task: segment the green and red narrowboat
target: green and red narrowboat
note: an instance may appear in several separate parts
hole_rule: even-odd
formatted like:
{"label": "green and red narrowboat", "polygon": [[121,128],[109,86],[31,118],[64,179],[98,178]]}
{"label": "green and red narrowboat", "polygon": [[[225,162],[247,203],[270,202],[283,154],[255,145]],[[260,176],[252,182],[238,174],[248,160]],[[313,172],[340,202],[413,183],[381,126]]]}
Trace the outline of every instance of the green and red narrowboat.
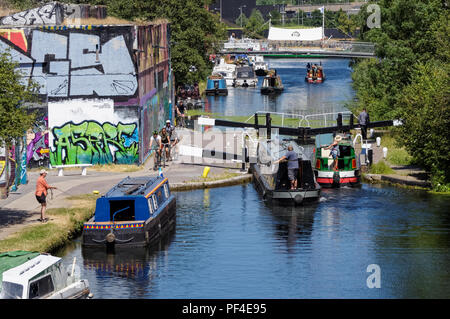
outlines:
{"label": "green and red narrowboat", "polygon": [[320,134],[316,136],[316,141],[314,151],[314,170],[317,182],[323,187],[339,187],[348,186],[352,187],[361,185],[361,178],[359,161],[357,160],[354,147],[349,135],[346,139],[344,136],[339,143],[338,164],[338,171],[333,170],[333,160],[330,150],[324,149],[333,142],[333,134]]}

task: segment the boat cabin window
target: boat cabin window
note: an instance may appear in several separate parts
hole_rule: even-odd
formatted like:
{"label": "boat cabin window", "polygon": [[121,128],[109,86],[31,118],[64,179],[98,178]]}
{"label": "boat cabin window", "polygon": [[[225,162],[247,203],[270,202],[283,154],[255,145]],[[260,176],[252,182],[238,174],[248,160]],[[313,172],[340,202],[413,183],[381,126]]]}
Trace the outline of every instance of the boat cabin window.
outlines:
{"label": "boat cabin window", "polygon": [[152,201],[153,201],[151,196],[148,200],[148,204],[151,216],[154,212],[154,210]]}
{"label": "boat cabin window", "polygon": [[157,210],[158,208],[158,202],[156,196],[157,195],[152,195],[152,198],[151,196],[154,205],[154,209]]}
{"label": "boat cabin window", "polygon": [[0,299],[21,299],[23,294],[23,286],[19,284],[8,282],[3,281],[2,285],[2,289],[0,295]]}
{"label": "boat cabin window", "polygon": [[30,283],[29,292],[29,299],[33,299],[45,296],[50,293],[54,291],[54,287],[52,279],[50,274],[47,275],[37,280]]}
{"label": "boat cabin window", "polygon": [[133,200],[111,200],[109,201],[110,207],[110,220],[113,221],[124,221],[135,220],[135,201]]}
{"label": "boat cabin window", "polygon": [[169,192],[168,185],[166,184],[164,184],[164,192],[166,199],[169,198]]}

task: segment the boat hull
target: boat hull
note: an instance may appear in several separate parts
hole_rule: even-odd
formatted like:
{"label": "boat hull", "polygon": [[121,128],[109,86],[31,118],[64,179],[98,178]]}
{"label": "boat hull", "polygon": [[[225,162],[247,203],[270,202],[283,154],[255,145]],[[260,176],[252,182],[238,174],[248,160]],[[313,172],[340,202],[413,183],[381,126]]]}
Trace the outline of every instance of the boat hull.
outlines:
{"label": "boat hull", "polygon": [[325,80],[325,78],[316,78],[316,79],[305,77],[305,81],[309,83],[323,83]]}
{"label": "boat hull", "polygon": [[96,222],[92,220],[84,224],[82,239],[82,245],[86,247],[131,247],[148,246],[159,240],[163,236],[175,228],[176,220],[176,199],[172,194],[171,197],[164,206],[159,214],[144,221],[114,222]]}
{"label": "boat hull", "polygon": [[261,88],[261,94],[268,95],[275,94],[279,94],[283,92],[284,88],[278,88],[268,87],[265,87]]}
{"label": "boat hull", "polygon": [[361,186],[361,178],[359,170],[347,171],[338,171],[334,172],[315,170],[316,178],[317,182],[323,187],[328,188],[351,187],[356,187]]}
{"label": "boat hull", "polygon": [[206,95],[221,95],[225,96],[228,95],[228,90],[226,89],[213,89],[209,90],[205,90]]}
{"label": "boat hull", "polygon": [[253,182],[257,191],[261,194],[262,198],[267,202],[282,206],[294,206],[306,204],[310,202],[316,202],[320,197],[321,188],[317,183],[313,189],[306,189],[302,188],[291,190],[279,189],[273,189],[268,183],[264,176],[260,172],[258,165],[253,165],[252,170],[253,178]]}

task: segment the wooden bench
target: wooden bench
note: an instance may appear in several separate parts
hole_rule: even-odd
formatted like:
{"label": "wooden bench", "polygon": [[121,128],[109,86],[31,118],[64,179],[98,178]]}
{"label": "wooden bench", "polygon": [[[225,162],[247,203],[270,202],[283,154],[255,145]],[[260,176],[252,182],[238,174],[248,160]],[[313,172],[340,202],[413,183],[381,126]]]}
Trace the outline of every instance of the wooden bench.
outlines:
{"label": "wooden bench", "polygon": [[80,167],[82,168],[81,175],[87,175],[87,167],[89,167],[93,165],[91,164],[70,164],[66,165],[59,165],[53,166],[58,169],[58,176],[64,176],[63,169],[65,168],[76,167]]}

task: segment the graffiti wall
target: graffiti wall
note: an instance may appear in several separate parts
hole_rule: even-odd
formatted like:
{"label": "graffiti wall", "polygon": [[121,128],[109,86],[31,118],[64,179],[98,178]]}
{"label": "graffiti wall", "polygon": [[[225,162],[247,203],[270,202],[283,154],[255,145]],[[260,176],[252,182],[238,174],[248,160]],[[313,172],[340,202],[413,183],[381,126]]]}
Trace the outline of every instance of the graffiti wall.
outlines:
{"label": "graffiti wall", "polygon": [[[152,131],[162,127],[166,119],[172,119],[172,81],[170,67],[169,39],[170,35],[168,22],[150,23],[146,25],[73,25],[48,25],[41,16],[42,23],[38,20],[37,15],[45,15],[45,19],[58,19],[59,14],[69,17],[103,16],[104,11],[82,6],[50,3],[41,7],[3,18],[0,24],[0,51],[9,50],[13,60],[18,63],[23,75],[22,80],[25,85],[31,80],[38,84],[42,111],[35,126],[26,132],[26,162],[28,167],[42,167],[66,164],[87,163],[98,164],[115,163],[119,164],[142,163],[150,152],[148,146]],[[6,22],[10,27],[1,28]],[[38,22],[43,25],[34,27]]]}
{"label": "graffiti wall", "polygon": [[141,122],[141,133],[142,141],[141,145],[142,153],[141,162],[149,152],[149,144],[152,131],[161,129],[167,119],[173,120],[171,100],[173,93],[170,69],[169,47],[170,35],[170,29],[168,23],[162,23],[157,25],[141,26],[138,29],[138,49],[141,53],[138,60],[139,70],[139,93],[141,110],[140,114]]}
{"label": "graffiti wall", "polygon": [[119,100],[127,100],[131,97],[136,97],[138,85],[133,50],[133,39],[134,27],[91,27],[87,29],[67,28],[63,30],[57,30],[49,27],[36,29],[0,29],[0,51],[10,48],[13,59],[20,64],[21,69],[24,74],[23,81],[32,79],[40,85],[40,94],[50,100],[55,99],[86,97],[113,97]]}
{"label": "graffiti wall", "polygon": [[69,22],[76,22],[76,19],[93,17],[99,19],[106,18],[106,6],[97,6],[73,4],[61,4],[57,2],[52,2],[43,5],[43,6],[15,13],[9,16],[0,18],[0,25],[17,26],[61,25],[64,19],[69,19]]}
{"label": "graffiti wall", "polygon": [[82,163],[103,164],[132,164],[138,162],[139,139],[137,108],[115,108],[113,99],[75,99],[66,101],[50,102],[48,107],[50,134],[49,138],[50,152],[50,161],[53,166],[58,165]]}

